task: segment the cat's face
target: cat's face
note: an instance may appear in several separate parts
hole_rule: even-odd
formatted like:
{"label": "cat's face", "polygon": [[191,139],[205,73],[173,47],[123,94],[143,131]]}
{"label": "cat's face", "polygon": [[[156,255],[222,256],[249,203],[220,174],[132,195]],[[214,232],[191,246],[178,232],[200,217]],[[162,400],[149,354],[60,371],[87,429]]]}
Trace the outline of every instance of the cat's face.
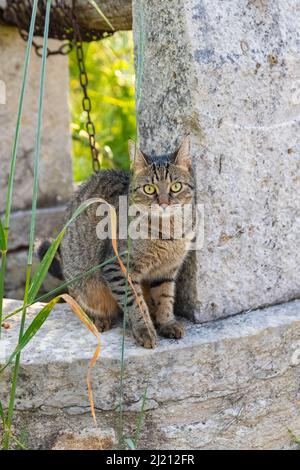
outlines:
{"label": "cat's face", "polygon": [[133,176],[131,188],[133,202],[138,205],[149,207],[156,207],[159,212],[163,213],[180,206],[187,204],[192,204],[194,200],[194,181],[191,162],[190,151],[189,137],[186,137],[177,152],[171,156],[157,157],[148,157],[139,150],[135,148],[135,142],[129,141],[129,149],[133,165]]}

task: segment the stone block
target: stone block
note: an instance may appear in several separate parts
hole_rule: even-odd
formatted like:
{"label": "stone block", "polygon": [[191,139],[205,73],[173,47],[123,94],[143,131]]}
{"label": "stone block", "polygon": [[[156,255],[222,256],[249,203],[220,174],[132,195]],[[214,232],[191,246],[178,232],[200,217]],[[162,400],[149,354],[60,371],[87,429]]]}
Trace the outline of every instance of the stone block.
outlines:
{"label": "stone block", "polygon": [[[59,55],[49,57],[47,63],[44,110],[43,119],[39,190],[39,206],[47,206],[56,205],[68,199],[73,189],[70,137],[70,121],[68,105],[68,90],[69,86],[68,71],[68,57]],[[13,141],[17,118],[17,114],[26,44],[21,38],[17,29],[0,25],[0,81],[5,84],[6,94],[6,104],[0,104],[0,124],[2,131],[0,153],[1,166],[0,179],[0,213],[4,208],[4,203],[7,187],[8,175]],[[33,176],[33,163],[34,141],[37,118],[37,113],[41,60],[32,49],[28,85],[24,105],[22,124],[16,167],[13,201],[13,209],[21,209],[31,207]],[[48,43],[50,48],[57,48],[58,43],[52,40]]]}
{"label": "stone block", "polygon": [[[5,290],[6,296],[17,299],[23,299],[26,274],[27,255],[29,239],[29,235],[31,215],[31,211],[27,210],[12,212],[11,219],[9,241],[9,248],[7,256],[7,265],[5,281]],[[36,227],[36,239],[44,240],[48,238],[57,236],[64,223],[65,210],[64,206],[56,206],[58,207],[46,208],[37,210]],[[60,281],[48,274],[44,281],[41,293],[48,292],[59,286]],[[38,266],[38,259],[34,257],[33,262],[33,274]]]}
{"label": "stone block", "polygon": [[180,279],[178,311],[200,322],[216,319],[251,309],[287,301],[300,296],[300,255],[299,248],[300,212],[300,113],[300,54],[297,28],[300,21],[300,9],[296,3],[279,0],[268,2],[229,0],[221,3],[214,0],[170,0],[167,6],[159,0],[148,2],[133,0],[133,26],[136,46],[137,92],[137,116],[141,146],[148,152],[164,153],[173,151],[183,136],[190,133],[192,140],[192,152],[197,183],[197,201],[204,205],[205,228],[204,233],[204,246],[190,257],[190,265]]}
{"label": "stone block", "polygon": [[[187,331],[185,338],[179,341],[160,338],[159,346],[154,350],[147,350],[136,346],[128,332],[125,339],[124,409],[127,436],[134,432],[136,420],[145,390],[148,384],[144,427],[141,433],[140,448],[161,449],[268,449],[294,448],[288,429],[300,436],[299,408],[300,404],[300,300],[289,303],[247,313],[200,325],[193,325],[186,321]],[[80,322],[66,305],[60,304],[53,311],[42,328],[22,353],[20,374],[15,405],[18,427],[27,424],[32,447],[47,446],[54,435],[67,428],[78,429],[92,426],[86,386],[87,368],[96,345],[96,339]],[[93,392],[98,421],[106,428],[117,428],[120,393],[120,356],[122,336],[121,328],[116,328],[101,335],[102,348],[100,357],[93,371]],[[19,318],[15,317],[8,321],[10,327],[3,330],[0,349],[0,363],[4,364],[17,342]],[[6,407],[11,373],[8,368],[1,376],[0,399]],[[21,303],[13,300],[5,300],[5,312],[13,311]],[[29,309],[27,324],[41,308],[41,303]]]}

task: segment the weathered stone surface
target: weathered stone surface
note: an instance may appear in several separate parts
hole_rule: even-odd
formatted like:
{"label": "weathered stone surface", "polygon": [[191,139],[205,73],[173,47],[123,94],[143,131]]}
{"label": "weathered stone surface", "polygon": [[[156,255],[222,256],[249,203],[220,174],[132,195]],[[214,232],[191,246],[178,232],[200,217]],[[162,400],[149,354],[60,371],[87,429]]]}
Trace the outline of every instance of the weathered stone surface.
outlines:
{"label": "weathered stone surface", "polygon": [[[65,214],[65,206],[57,206],[55,207],[45,208],[37,210],[36,223],[36,239],[45,239],[57,236],[59,232],[63,227]],[[29,236],[31,216],[31,210],[12,212],[11,218],[9,240],[9,250],[16,250],[20,248],[27,247],[29,243]]]}
{"label": "weathered stone surface", "polygon": [[107,431],[94,428],[85,428],[75,432],[69,429],[60,432],[51,450],[106,450],[112,448],[116,443],[116,439],[114,431],[112,429]]}
{"label": "weathered stone surface", "polygon": [[[7,266],[5,280],[5,294],[11,298],[18,299],[23,299],[24,295],[24,290],[26,275],[27,254],[28,250],[26,249],[22,249],[15,252],[8,252],[7,259]],[[59,286],[61,282],[49,274],[47,274],[45,278],[41,289],[40,294],[51,291]],[[39,261],[36,256],[35,258],[34,256],[32,268],[33,275],[36,271]]]}
{"label": "weathered stone surface", "polygon": [[[21,296],[15,294],[13,298],[23,298],[24,289],[26,273],[27,254],[27,250],[25,249],[12,254],[8,254],[7,259],[7,266],[5,282],[5,288],[6,292],[14,292],[15,291],[21,294]],[[34,260],[34,264],[33,268],[35,271],[36,265],[36,260]]]}
{"label": "weathered stone surface", "polygon": [[[51,56],[48,61],[46,81],[40,171],[39,194],[39,206],[46,206],[55,205],[68,199],[72,191],[72,171],[70,153],[70,141],[68,99],[68,58],[61,56]],[[0,152],[1,167],[0,178],[0,211],[4,210],[4,203],[7,186],[9,165],[16,122],[19,97],[26,45],[15,28],[0,26],[0,81],[5,82],[6,94],[6,104],[0,104],[1,147]],[[31,207],[33,176],[33,154],[37,112],[41,59],[32,51],[28,86],[25,100],[15,179],[13,205],[16,210]],[[53,47],[56,45],[50,42],[49,47]]]}
{"label": "weathered stone surface", "polygon": [[[148,382],[148,397],[141,443],[142,448],[186,449],[207,448],[261,449],[291,447],[292,443],[287,428],[300,435],[300,416],[298,411],[300,404],[300,300],[200,325],[193,325],[187,322],[187,333],[185,338],[178,342],[160,338],[159,347],[154,350],[146,350],[135,346],[130,336],[126,335],[126,361],[124,391],[126,419],[131,430],[146,387]],[[22,353],[20,380],[16,401],[16,410],[19,422],[29,422],[32,446],[38,446],[59,430],[64,429],[69,420],[73,429],[89,426],[89,406],[86,388],[86,376],[88,364],[96,344],[95,339],[65,305],[59,305],[52,313],[43,327]],[[99,421],[107,427],[114,427],[118,415],[120,368],[121,329],[117,328],[102,335],[102,352],[93,372],[94,399]],[[16,343],[18,334],[18,319],[9,320],[11,327],[3,331],[0,354],[0,363],[4,363]],[[0,399],[6,405],[9,387],[9,370],[1,376]],[[6,313],[21,304],[11,300],[5,300]],[[30,310],[28,320],[32,319],[41,307],[41,303]]]}
{"label": "weathered stone surface", "polygon": [[[132,4],[131,0],[96,0],[96,2],[106,17],[112,24],[115,30],[130,30],[132,27]],[[76,11],[79,25],[81,25],[90,30],[99,31],[111,31],[106,22],[95,8],[95,7],[85,0],[77,0],[76,5]],[[5,19],[8,20],[6,10],[7,0],[0,0],[0,14],[3,7],[3,14]],[[66,0],[66,5],[72,5],[72,0]]]}
{"label": "weathered stone surface", "polygon": [[190,315],[189,308],[193,307],[195,320],[202,322],[258,307],[285,301],[298,297],[300,293],[300,254],[299,250],[300,204],[299,70],[300,62],[298,25],[300,21],[300,8],[295,2],[279,0],[271,2],[241,2],[237,0],[221,2],[209,0],[170,0],[167,7],[159,0],[148,2],[133,0],[133,15],[137,65],[138,124],[141,143],[146,151],[171,152],[184,134],[190,133],[198,188],[198,202],[203,203],[205,211],[205,230],[204,247],[191,258],[192,265],[180,281],[180,294],[185,296],[178,307],[179,311]]}

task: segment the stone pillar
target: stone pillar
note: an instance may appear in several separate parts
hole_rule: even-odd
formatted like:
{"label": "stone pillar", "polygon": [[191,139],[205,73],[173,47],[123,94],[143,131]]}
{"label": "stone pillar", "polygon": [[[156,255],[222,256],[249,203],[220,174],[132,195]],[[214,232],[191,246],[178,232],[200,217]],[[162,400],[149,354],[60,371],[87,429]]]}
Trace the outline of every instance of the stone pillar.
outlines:
{"label": "stone pillar", "polygon": [[[38,237],[54,235],[62,223],[62,216],[63,212],[61,205],[69,198],[72,191],[72,172],[68,101],[68,58],[61,56],[49,56],[47,68],[42,137],[42,145],[40,169],[38,225]],[[12,228],[9,247],[11,251],[8,257],[8,276],[6,280],[7,295],[17,297],[21,295],[24,278],[22,267],[26,258],[25,252],[28,245],[29,223],[30,215],[27,211],[31,206],[33,179],[33,163],[34,141],[37,117],[37,112],[41,59],[32,51],[28,84],[25,101],[16,169],[13,202]],[[5,92],[7,99],[0,101],[0,124],[1,132],[0,155],[0,215],[4,210],[10,159],[16,123],[19,97],[26,46],[15,28],[7,27],[0,25],[0,81]],[[55,49],[56,45],[52,39],[48,47]]]}
{"label": "stone pillar", "polygon": [[300,158],[300,47],[297,39],[300,20],[300,10],[296,2],[279,0],[242,2],[235,0],[221,2],[214,0],[170,0],[166,2],[133,0],[133,17],[136,51],[138,98],[138,125],[141,143],[145,151],[161,153],[173,150],[184,135],[190,132],[192,139],[192,151],[197,182],[197,200],[204,204],[205,218],[204,247],[194,253],[180,281],[179,310],[200,322],[235,314],[246,310],[290,300],[300,296]]}

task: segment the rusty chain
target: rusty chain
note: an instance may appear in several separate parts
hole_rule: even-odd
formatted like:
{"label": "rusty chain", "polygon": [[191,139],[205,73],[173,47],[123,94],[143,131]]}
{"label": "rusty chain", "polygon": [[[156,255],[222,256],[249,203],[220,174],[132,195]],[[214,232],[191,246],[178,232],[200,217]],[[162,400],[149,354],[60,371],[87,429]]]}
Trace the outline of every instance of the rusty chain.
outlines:
{"label": "rusty chain", "polygon": [[80,83],[83,93],[82,105],[83,109],[86,113],[87,117],[86,126],[86,130],[88,134],[92,160],[92,164],[94,172],[100,171],[99,151],[96,146],[95,133],[95,128],[94,124],[91,119],[91,101],[87,91],[88,87],[88,78],[86,70],[84,57],[83,44],[80,29],[77,22],[75,6],[75,0],[73,0],[73,24],[74,32],[73,45],[75,45],[76,51],[77,62],[79,71],[79,79]]}
{"label": "rusty chain", "polygon": [[[95,127],[91,117],[91,102],[88,92],[88,78],[85,65],[83,46],[83,42],[89,42],[99,40],[112,34],[112,31],[100,31],[90,30],[79,26],[76,14],[76,0],[67,3],[65,0],[53,0],[51,10],[51,21],[49,27],[49,36],[56,39],[65,41],[62,45],[55,50],[48,49],[47,55],[68,55],[75,47],[77,61],[79,72],[79,79],[83,94],[82,107],[87,116],[86,129],[88,135],[92,160],[92,165],[94,172],[100,171],[99,151],[96,146]],[[27,41],[32,8],[33,3],[32,0],[7,0],[7,5],[3,19],[8,23],[16,25],[22,38]],[[46,0],[40,0],[38,3],[38,10],[35,27],[35,36],[43,36],[44,30],[44,22],[46,7]],[[33,40],[33,45],[38,56],[41,56],[43,46]]]}

